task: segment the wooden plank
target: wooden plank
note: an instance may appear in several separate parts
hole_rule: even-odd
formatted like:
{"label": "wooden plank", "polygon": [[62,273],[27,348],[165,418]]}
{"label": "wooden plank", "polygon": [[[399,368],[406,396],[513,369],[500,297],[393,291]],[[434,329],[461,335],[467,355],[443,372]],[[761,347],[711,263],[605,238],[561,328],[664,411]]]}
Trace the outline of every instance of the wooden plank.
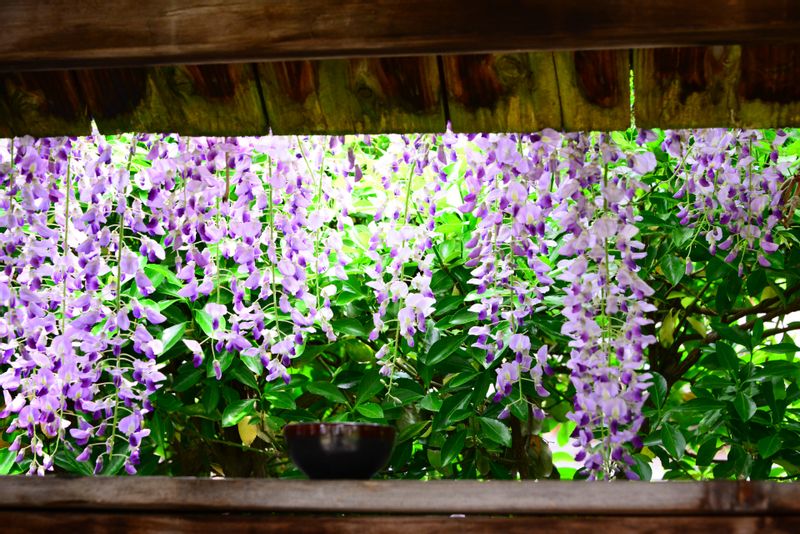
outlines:
{"label": "wooden plank", "polygon": [[3,30],[0,34],[0,70],[98,67],[184,63],[188,64],[316,58],[458,53],[483,53],[493,51],[592,49],[800,41],[800,13],[795,0],[608,0],[593,2],[582,0],[494,0],[302,0],[206,0],[201,3],[190,0],[118,0],[111,2],[38,1],[33,9],[30,0],[6,0],[0,3]]}
{"label": "wooden plank", "polygon": [[629,55],[628,51],[612,50],[560,52],[554,53],[562,114],[562,127],[565,131],[590,130],[624,130],[630,126],[630,72]]}
{"label": "wooden plank", "polygon": [[741,126],[764,128],[800,126],[800,45],[768,46],[741,46],[741,76],[738,87],[739,107],[739,118]]}
{"label": "wooden plank", "polygon": [[676,48],[634,51],[634,71],[637,125],[645,128],[654,127],[686,128],[703,127],[739,127],[770,128],[800,125],[800,45],[764,46],[745,46]]}
{"label": "wooden plank", "polygon": [[674,534],[721,532],[751,533],[762,532],[800,532],[800,516],[757,517],[753,516],[681,517],[555,517],[551,516],[525,517],[434,516],[430,517],[395,516],[369,517],[280,516],[262,514],[187,514],[173,515],[145,513],[76,513],[49,511],[45,514],[28,512],[0,511],[0,518],[6,534],[50,533],[55,531],[91,533],[125,532],[150,533],[175,532],[219,532],[234,533],[271,532],[351,534],[369,534],[401,532],[428,532],[460,534],[495,532],[527,534],[531,532],[560,534],[566,532],[578,534],[594,534],[598,532],[630,533],[651,532]]}
{"label": "wooden plank", "polygon": [[31,509],[116,509],[162,511],[288,512],[436,514],[580,514],[604,516],[651,515],[800,514],[800,485],[756,482],[666,483],[645,483],[631,482],[609,483],[469,481],[322,481],[259,479],[205,479],[148,477],[126,478],[46,478],[0,477],[0,510]]}
{"label": "wooden plank", "polygon": [[59,136],[64,135],[73,136],[86,135],[91,132],[91,123],[72,72],[68,71],[48,72],[9,73],[0,75],[0,101],[4,101],[7,107],[4,114],[6,126],[14,136],[32,135],[36,137]]}
{"label": "wooden plank", "polygon": [[548,127],[561,130],[561,120],[559,96],[553,54],[548,52],[495,54],[444,56],[442,62],[449,114],[453,130],[457,132],[530,132]]}
{"label": "wooden plank", "polygon": [[102,133],[113,133],[131,131],[158,132],[178,132],[184,135],[259,135],[267,132],[267,124],[260,98],[258,83],[253,66],[246,64],[225,65],[189,65],[151,68],[78,70],[77,76],[91,112]]}
{"label": "wooden plank", "polygon": [[258,64],[259,77],[262,82],[267,114],[274,134],[318,134],[439,132],[445,129],[445,119],[437,61],[435,57],[409,58],[367,58],[343,60],[275,62]]}
{"label": "wooden plank", "polygon": [[687,128],[732,126],[736,116],[737,98],[735,90],[739,75],[740,49],[735,46],[723,47],[719,46],[633,50],[635,96],[635,116],[637,126],[645,128],[660,127]]}
{"label": "wooden plank", "polygon": [[0,80],[0,138],[8,138],[12,137],[11,124],[11,115],[10,110],[6,101],[4,92],[2,89],[2,83]]}

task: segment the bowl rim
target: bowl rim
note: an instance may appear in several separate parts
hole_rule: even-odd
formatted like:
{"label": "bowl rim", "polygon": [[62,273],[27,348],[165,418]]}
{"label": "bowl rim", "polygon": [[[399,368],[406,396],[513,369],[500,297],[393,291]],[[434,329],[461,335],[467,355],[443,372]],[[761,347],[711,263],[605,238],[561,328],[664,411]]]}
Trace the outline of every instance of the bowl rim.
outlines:
{"label": "bowl rim", "polygon": [[381,423],[361,422],[332,422],[311,421],[307,422],[303,422],[287,423],[283,428],[292,427],[324,426],[336,426],[359,427],[368,427],[381,428],[394,429],[394,427],[390,425]]}

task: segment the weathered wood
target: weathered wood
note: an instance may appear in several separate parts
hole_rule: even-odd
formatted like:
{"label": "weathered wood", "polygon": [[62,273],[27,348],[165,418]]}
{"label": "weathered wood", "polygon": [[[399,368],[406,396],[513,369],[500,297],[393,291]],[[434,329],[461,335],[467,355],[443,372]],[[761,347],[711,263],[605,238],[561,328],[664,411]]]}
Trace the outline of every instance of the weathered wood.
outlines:
{"label": "weathered wood", "polygon": [[242,64],[225,65],[189,65],[151,68],[123,69],[98,69],[77,71],[77,76],[91,113],[102,133],[109,133],[133,131],[156,132],[179,132],[185,135],[259,135],[267,132],[267,124],[259,93],[258,82],[252,65]]}
{"label": "weathered wood", "polygon": [[589,3],[584,0],[531,0],[524,2],[516,0],[321,0],[238,0],[209,0],[199,3],[189,0],[119,0],[112,2],[39,1],[33,9],[30,0],[7,0],[0,3],[0,18],[4,25],[0,37],[0,69],[9,70],[71,67],[209,63],[331,57],[349,57],[531,50],[623,48],[765,42],[800,41],[800,11],[795,0],[607,0]]}
{"label": "weathered wood", "polygon": [[[6,135],[11,134],[15,136],[31,135],[37,137],[72,135],[88,135],[91,131],[91,123],[85,107],[80,97],[78,86],[71,71],[10,73],[0,75],[0,101],[5,101],[6,109],[0,103],[0,123],[6,123]],[[4,127],[0,126],[0,136]]]}
{"label": "weathered wood", "polygon": [[449,116],[453,130],[459,132],[528,132],[546,128],[561,129],[561,117],[559,95],[553,54],[549,52],[444,56],[442,61]]}
{"label": "weathered wood", "polygon": [[740,49],[734,46],[725,47],[719,46],[635,50],[633,54],[635,94],[635,114],[637,126],[646,128],[657,127],[692,127],[732,126],[736,116],[737,100],[735,88],[739,75]]}
{"label": "weathered wood", "polygon": [[[8,138],[12,137],[11,124],[11,119],[10,121],[11,114],[10,109],[5,98],[4,92],[0,89],[0,138]],[[0,82],[0,88],[2,86],[2,82]]]}
{"label": "weathered wood", "polygon": [[595,51],[555,52],[554,56],[557,73],[562,119],[562,129],[566,131],[591,130],[623,130],[629,127],[631,121],[630,110],[630,68],[628,51],[608,50]]}
{"label": "weathered wood", "polygon": [[392,532],[465,534],[495,532],[527,534],[531,532],[560,534],[566,532],[578,534],[594,534],[598,532],[630,533],[647,532],[670,534],[733,532],[738,534],[762,532],[791,534],[800,531],[800,516],[668,517],[663,516],[643,517],[595,517],[589,516],[555,517],[551,516],[525,517],[452,517],[444,516],[422,517],[400,516],[365,517],[277,516],[262,514],[187,514],[173,515],[146,513],[82,513],[51,511],[44,513],[0,511],[0,519],[5,534],[20,534],[61,532],[100,533],[132,532],[141,533],[182,532],[219,532],[232,533],[273,532],[351,534],[367,534]]}
{"label": "weathered wood", "polygon": [[738,87],[739,107],[739,121],[742,126],[758,128],[800,126],[800,44],[779,46],[760,46],[750,45],[741,47],[741,76]]}
{"label": "weathered wood", "polygon": [[507,514],[662,515],[721,515],[731,514],[754,515],[800,514],[800,485],[752,482],[670,483],[625,483],[462,481],[329,481],[234,479],[140,478],[46,478],[0,477],[0,510],[39,509],[113,509],[163,511],[213,511],[429,514]]}
{"label": "weathered wood", "polygon": [[743,46],[676,48],[634,51],[634,71],[637,126],[645,127],[755,127],[760,128],[793,126],[800,125],[800,45],[782,45],[778,46]]}
{"label": "weathered wood", "polygon": [[439,132],[445,129],[445,119],[437,61],[435,57],[382,58],[338,60],[276,62],[259,64],[258,69],[271,128],[274,134],[321,133],[328,134],[414,132]]}

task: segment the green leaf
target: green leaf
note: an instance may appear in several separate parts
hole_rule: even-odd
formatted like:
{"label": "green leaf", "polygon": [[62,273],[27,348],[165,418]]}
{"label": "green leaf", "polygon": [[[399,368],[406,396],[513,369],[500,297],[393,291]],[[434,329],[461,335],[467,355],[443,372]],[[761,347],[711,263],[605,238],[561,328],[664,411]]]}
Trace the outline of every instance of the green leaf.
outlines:
{"label": "green leaf", "polygon": [[368,403],[358,404],[355,409],[363,416],[372,419],[384,419],[384,414],[383,410],[380,405],[370,402],[366,402]]}
{"label": "green leaf", "polygon": [[219,386],[216,381],[207,383],[207,384],[201,400],[206,413],[210,415],[216,410],[221,396]]}
{"label": "green leaf", "polygon": [[377,394],[385,388],[381,381],[379,373],[375,372],[371,372],[364,375],[359,384],[356,394],[356,403],[358,404],[371,399]]}
{"label": "green leaf", "polygon": [[507,447],[511,447],[511,434],[507,426],[498,420],[485,417],[478,417],[483,436],[493,442]]}
{"label": "green leaf", "polygon": [[764,437],[758,441],[757,445],[759,454],[764,458],[768,458],[772,456],[780,450],[782,446],[782,439],[776,434]]}
{"label": "green leaf", "polygon": [[265,398],[269,403],[270,401],[271,408],[291,410],[295,410],[297,408],[295,399],[287,392],[282,394],[276,394],[266,395]]}
{"label": "green leaf", "polygon": [[467,434],[467,430],[460,430],[450,435],[442,446],[441,453],[441,461],[443,466],[449,465],[458,455],[462,451],[464,447]]}
{"label": "green leaf", "polygon": [[173,385],[172,389],[176,392],[184,392],[199,382],[203,374],[202,368],[200,369],[194,369],[186,374],[179,374],[177,381]]}
{"label": "green leaf", "polygon": [[263,373],[264,367],[259,356],[251,356],[245,355],[240,353],[240,359],[245,366],[255,375],[259,376]]}
{"label": "green leaf", "polygon": [[71,473],[86,476],[93,476],[93,465],[88,462],[80,462],[76,461],[76,454],[72,452],[68,451],[64,448],[60,448],[54,456],[54,463],[59,467]]}
{"label": "green leaf", "polygon": [[442,401],[441,406],[433,421],[433,425],[434,431],[440,430],[449,426],[452,424],[465,419],[474,413],[469,406],[471,391],[463,391],[448,397]]}
{"label": "green leaf", "polygon": [[163,345],[162,355],[165,353],[171,348],[182,338],[187,326],[186,322],[167,327],[162,333],[160,339]]}
{"label": "green leaf", "polygon": [[686,261],[671,255],[667,255],[662,258],[659,264],[667,280],[674,286],[678,284],[684,276],[686,267]]}
{"label": "green leaf", "polygon": [[227,373],[239,382],[255,390],[259,389],[258,385],[252,372],[241,362],[231,366]]}
{"label": "green leaf", "polygon": [[748,421],[755,414],[757,407],[753,399],[741,392],[738,392],[734,400],[734,406],[740,418],[744,421]]}
{"label": "green leaf", "polygon": [[237,425],[239,422],[247,416],[255,414],[256,399],[247,399],[238,401],[227,406],[223,412],[221,422],[222,427],[228,427]]}
{"label": "green leaf", "polygon": [[331,321],[331,326],[335,332],[363,338],[367,338],[371,329],[372,321],[370,320],[361,320],[350,318]]}
{"label": "green leaf", "polygon": [[653,384],[647,389],[655,407],[659,408],[664,404],[667,392],[667,383],[665,378],[660,374],[656,372],[650,372],[653,376]]}
{"label": "green leaf", "polygon": [[15,464],[14,459],[15,461],[17,453],[6,448],[7,449],[0,449],[0,475],[8,475]]}
{"label": "green leaf", "polygon": [[782,342],[784,343],[779,343],[765,346],[760,349],[765,352],[776,354],[794,354],[798,351],[800,351],[800,347],[790,342]]}
{"label": "green leaf", "polygon": [[434,366],[443,361],[459,348],[467,338],[466,334],[458,336],[450,336],[442,337],[433,344],[427,354],[425,360],[425,364],[428,366]]}
{"label": "green leaf", "polygon": [[[171,269],[163,265],[157,264],[147,264],[144,268],[145,273],[152,281],[154,277],[159,276],[170,284],[178,287],[182,287],[183,283]],[[154,286],[157,286],[154,281]]]}
{"label": "green leaf", "polygon": [[685,452],[686,445],[686,441],[679,428],[669,424],[665,424],[662,428],[660,435],[663,446],[672,457],[678,460],[682,458]]}
{"label": "green leaf", "polygon": [[696,460],[696,465],[702,467],[710,465],[718,449],[716,436],[712,436],[712,437],[703,442],[698,450]]}
{"label": "green leaf", "polygon": [[194,319],[196,324],[199,326],[206,336],[210,338],[213,337],[214,332],[212,328],[212,324],[211,317],[203,310],[195,310]]}
{"label": "green leaf", "polygon": [[346,404],[347,400],[346,398],[339,388],[332,384],[325,382],[315,382],[307,385],[307,391],[320,396],[332,402]]}
{"label": "green leaf", "polygon": [[716,352],[719,363],[723,368],[734,372],[738,370],[739,362],[739,358],[734,349],[728,344],[721,341],[716,342]]}

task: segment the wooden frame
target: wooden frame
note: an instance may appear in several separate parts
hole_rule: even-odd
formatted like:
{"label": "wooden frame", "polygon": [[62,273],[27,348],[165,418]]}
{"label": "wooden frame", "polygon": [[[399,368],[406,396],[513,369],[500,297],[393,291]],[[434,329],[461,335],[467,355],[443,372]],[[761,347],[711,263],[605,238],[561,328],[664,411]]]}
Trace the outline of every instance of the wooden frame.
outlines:
{"label": "wooden frame", "polygon": [[0,3],[0,70],[15,70],[173,64],[189,64],[296,59],[494,52],[498,51],[629,48],[694,45],[797,42],[800,38],[800,10],[795,0],[609,0],[594,2],[582,0],[338,0],[207,0],[201,3],[190,0],[116,0],[112,2],[6,0]]}
{"label": "wooden frame", "polygon": [[655,483],[619,482],[615,483],[475,481],[322,481],[259,479],[206,479],[149,477],[126,478],[56,478],[0,477],[0,520],[6,533],[79,529],[83,532],[117,530],[150,531],[194,531],[224,528],[226,532],[245,532],[254,530],[305,532],[379,532],[392,531],[483,532],[490,528],[523,533],[533,527],[542,532],[599,532],[609,528],[617,532],[632,532],[649,529],[662,532],[713,531],[751,532],[763,529],[781,529],[788,532],[800,530],[800,485],[761,482]]}

